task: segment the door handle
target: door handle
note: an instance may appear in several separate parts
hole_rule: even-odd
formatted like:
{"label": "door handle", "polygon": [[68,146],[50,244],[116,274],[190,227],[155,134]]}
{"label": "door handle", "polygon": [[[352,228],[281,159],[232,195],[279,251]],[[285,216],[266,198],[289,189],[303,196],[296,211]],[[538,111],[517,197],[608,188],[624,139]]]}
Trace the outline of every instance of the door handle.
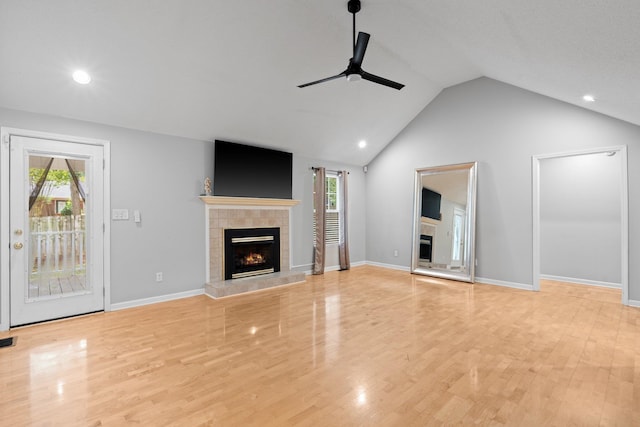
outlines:
{"label": "door handle", "polygon": [[23,248],[23,243],[19,242],[15,242],[17,243],[14,243],[14,248],[18,250]]}

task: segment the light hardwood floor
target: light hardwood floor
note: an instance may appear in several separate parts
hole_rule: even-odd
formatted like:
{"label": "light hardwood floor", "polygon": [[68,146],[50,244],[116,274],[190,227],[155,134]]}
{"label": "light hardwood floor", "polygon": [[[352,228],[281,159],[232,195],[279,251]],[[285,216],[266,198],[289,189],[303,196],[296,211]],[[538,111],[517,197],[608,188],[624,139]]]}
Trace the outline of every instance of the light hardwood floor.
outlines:
{"label": "light hardwood floor", "polygon": [[119,426],[124,425],[171,426],[408,426],[445,425],[542,426],[640,425],[640,309],[621,306],[619,293],[545,282],[540,293],[491,286],[444,281],[369,266],[312,277],[302,284],[219,300],[203,296],[21,328],[0,335],[18,335],[17,346],[0,349],[0,424],[10,426]]}

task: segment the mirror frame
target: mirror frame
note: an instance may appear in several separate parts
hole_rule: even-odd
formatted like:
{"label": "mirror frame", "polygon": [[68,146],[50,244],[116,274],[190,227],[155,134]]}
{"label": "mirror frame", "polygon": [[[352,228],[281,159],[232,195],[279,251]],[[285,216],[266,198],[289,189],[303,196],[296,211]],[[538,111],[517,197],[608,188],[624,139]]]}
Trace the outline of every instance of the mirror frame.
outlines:
{"label": "mirror frame", "polygon": [[[477,181],[477,162],[430,167],[418,168],[415,172],[414,214],[413,235],[413,242],[411,264],[411,273],[473,283],[475,279],[475,268],[476,264],[475,255],[476,211]],[[463,170],[468,171],[467,195],[467,214],[465,219],[464,256],[467,273],[448,270],[427,268],[419,266],[419,253],[422,207],[422,178],[425,176]]]}

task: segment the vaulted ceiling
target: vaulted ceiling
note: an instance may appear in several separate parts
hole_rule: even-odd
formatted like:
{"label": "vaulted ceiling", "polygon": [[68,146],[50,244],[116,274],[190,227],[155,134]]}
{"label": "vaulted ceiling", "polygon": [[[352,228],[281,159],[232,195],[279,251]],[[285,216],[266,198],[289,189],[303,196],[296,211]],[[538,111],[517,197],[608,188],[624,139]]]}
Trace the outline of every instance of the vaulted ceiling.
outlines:
{"label": "vaulted ceiling", "polygon": [[[347,12],[346,0],[92,0],[0,0],[0,106],[203,140],[223,139],[286,150],[306,156],[364,166],[384,148],[442,89],[483,75],[640,125],[640,3],[636,0],[597,1],[593,0],[484,0],[362,0],[362,10],[357,16],[358,30],[372,34],[363,65],[363,69],[407,85],[400,91],[363,81],[351,82],[341,79],[302,89],[296,85],[342,72],[352,54],[351,33],[352,16]],[[73,69],[84,68],[92,75],[92,82],[84,87],[70,80]],[[592,93],[597,102],[585,104],[581,96]],[[364,138],[369,145],[359,150],[357,143]]]}

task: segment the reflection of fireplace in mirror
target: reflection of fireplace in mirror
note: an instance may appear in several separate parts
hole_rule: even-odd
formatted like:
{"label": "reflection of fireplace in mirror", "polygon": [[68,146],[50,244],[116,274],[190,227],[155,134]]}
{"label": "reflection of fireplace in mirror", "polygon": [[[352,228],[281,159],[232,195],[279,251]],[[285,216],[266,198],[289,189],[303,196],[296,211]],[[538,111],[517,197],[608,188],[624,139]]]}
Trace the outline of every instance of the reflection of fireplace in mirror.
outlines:
{"label": "reflection of fireplace in mirror", "polygon": [[234,279],[272,273],[280,271],[280,228],[272,228],[224,229],[224,274],[225,280]]}
{"label": "reflection of fireplace in mirror", "polygon": [[418,262],[419,266],[428,268],[432,267],[434,260],[434,253],[435,255],[434,247],[436,228],[433,224],[422,222],[421,226],[419,244],[419,258]]}
{"label": "reflection of fireplace in mirror", "polygon": [[432,262],[432,248],[433,236],[426,235],[422,234],[420,237],[420,261],[428,262]]}

